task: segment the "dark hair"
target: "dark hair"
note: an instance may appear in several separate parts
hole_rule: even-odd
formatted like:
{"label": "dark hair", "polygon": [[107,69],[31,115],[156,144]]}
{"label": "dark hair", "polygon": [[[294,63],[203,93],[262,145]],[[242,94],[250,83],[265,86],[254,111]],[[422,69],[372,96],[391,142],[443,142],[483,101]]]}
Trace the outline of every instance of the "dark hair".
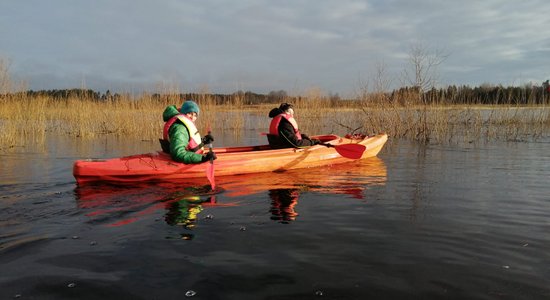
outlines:
{"label": "dark hair", "polygon": [[293,108],[293,105],[289,103],[282,103],[279,107],[280,110],[284,112],[288,110],[289,108]]}
{"label": "dark hair", "polygon": [[269,113],[269,117],[272,118],[278,115],[283,113],[283,111],[282,111],[278,108],[273,108]]}

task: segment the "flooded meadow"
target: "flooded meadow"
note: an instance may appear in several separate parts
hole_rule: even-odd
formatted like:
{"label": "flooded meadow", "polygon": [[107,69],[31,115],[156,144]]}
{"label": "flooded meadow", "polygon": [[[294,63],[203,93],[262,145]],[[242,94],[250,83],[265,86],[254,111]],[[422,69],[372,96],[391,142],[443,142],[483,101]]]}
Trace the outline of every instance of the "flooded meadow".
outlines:
{"label": "flooded meadow", "polygon": [[[275,173],[220,177],[215,178],[219,191],[210,192],[207,177],[187,182],[112,186],[107,184],[78,186],[72,175],[72,162],[84,158],[105,158],[158,151],[158,141],[106,136],[87,140],[53,133],[44,143],[13,149],[0,155],[0,299],[182,299],[550,299],[550,187],[550,139],[478,141],[466,138],[454,143],[421,143],[392,136],[378,157],[334,166]],[[264,127],[252,125],[238,133],[222,132],[216,134],[215,147],[265,143]],[[255,119],[246,119],[245,124],[256,124]]]}

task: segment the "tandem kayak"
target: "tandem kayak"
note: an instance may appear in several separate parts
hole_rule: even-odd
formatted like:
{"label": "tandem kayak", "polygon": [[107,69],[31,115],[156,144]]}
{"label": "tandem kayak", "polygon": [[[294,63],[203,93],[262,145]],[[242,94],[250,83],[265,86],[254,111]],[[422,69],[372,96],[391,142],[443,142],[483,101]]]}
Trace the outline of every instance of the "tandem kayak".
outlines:
{"label": "tandem kayak", "polygon": [[[362,159],[375,156],[380,152],[388,138],[385,133],[369,137],[356,135],[343,137],[335,135],[324,135],[312,137],[322,141],[324,145],[319,145],[303,148],[272,149],[267,145],[213,148],[218,159],[214,161],[215,167],[215,176],[222,176],[269,172],[283,172],[287,170],[323,166],[343,163],[358,159]],[[183,181],[194,178],[204,178],[208,163],[194,164],[184,164],[173,161],[168,153],[160,152],[135,155],[109,159],[95,159],[77,160],[73,167],[73,175],[79,185],[94,182],[117,183],[137,183],[147,181]]]}

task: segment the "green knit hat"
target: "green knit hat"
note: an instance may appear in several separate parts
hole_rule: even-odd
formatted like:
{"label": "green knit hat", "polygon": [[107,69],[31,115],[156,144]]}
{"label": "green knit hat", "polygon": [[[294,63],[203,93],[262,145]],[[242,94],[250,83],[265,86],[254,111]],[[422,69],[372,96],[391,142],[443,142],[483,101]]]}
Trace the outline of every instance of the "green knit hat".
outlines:
{"label": "green knit hat", "polygon": [[196,112],[198,115],[200,112],[200,111],[199,107],[196,102],[195,102],[191,100],[186,100],[182,105],[180,111],[180,113],[185,114],[192,112]]}

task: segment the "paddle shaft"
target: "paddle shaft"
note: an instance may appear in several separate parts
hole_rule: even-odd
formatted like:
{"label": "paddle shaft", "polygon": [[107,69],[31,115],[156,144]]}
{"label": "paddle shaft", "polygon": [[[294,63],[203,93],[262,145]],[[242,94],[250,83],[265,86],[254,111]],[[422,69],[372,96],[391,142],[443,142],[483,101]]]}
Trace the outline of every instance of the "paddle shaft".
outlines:
{"label": "paddle shaft", "polygon": [[[207,174],[207,177],[211,185],[212,190],[214,190],[216,185],[215,186],[214,170],[213,159],[214,161],[213,156],[210,159],[209,165],[208,165],[206,170]],[[213,146],[211,141],[208,145],[209,151],[212,152],[213,152]],[[208,135],[212,134],[211,133],[210,129],[209,131],[208,129]]]}
{"label": "paddle shaft", "polygon": [[[208,145],[209,151],[212,152],[213,150],[213,146],[211,141]],[[210,158],[210,163],[213,164],[213,157]],[[208,134],[209,135],[211,135],[211,131],[209,129]]]}

